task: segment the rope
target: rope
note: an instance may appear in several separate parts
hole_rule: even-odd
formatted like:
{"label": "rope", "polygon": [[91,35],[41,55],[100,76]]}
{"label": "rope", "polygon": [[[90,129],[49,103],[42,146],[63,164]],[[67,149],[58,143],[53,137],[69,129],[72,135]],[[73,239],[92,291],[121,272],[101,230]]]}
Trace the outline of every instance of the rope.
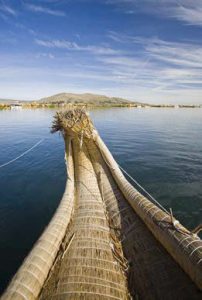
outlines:
{"label": "rope", "polygon": [[118,164],[119,168],[135,183],[142,191],[144,191],[145,194],[156,204],[166,213],[170,215],[170,213],[166,210],[167,209],[163,207],[150,193],[139,183],[126,171]]}
{"label": "rope", "polygon": [[0,164],[0,168],[4,167],[14,162],[20,158],[24,156],[28,153],[35,148],[45,140],[43,139],[42,139],[39,141],[30,148],[15,158],[1,165]]}
{"label": "rope", "polygon": [[179,222],[178,220],[174,220],[173,216],[172,209],[170,209],[170,212],[163,207],[148,191],[144,188],[129,174],[118,164],[119,168],[137,185],[146,195],[166,213],[171,217],[171,220],[169,224],[171,224],[174,229],[179,232],[183,234],[193,235],[193,233],[187,230],[184,230],[178,227]]}
{"label": "rope", "polygon": [[[170,215],[169,211],[160,204],[147,190],[143,187],[125,170],[117,163],[118,167],[135,183],[141,190],[145,192],[146,195],[166,213],[169,215]],[[114,171],[115,169],[111,167],[111,166],[107,161],[105,158],[105,156],[100,147],[99,147],[102,157],[107,165],[108,165],[109,168]],[[97,134],[95,132],[95,137],[93,138],[96,138]]]}

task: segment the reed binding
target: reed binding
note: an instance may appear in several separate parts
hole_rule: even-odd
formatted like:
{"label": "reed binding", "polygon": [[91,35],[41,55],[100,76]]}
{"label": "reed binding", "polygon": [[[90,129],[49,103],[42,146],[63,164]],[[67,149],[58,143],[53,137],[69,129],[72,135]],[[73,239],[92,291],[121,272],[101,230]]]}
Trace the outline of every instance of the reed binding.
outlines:
{"label": "reed binding", "polygon": [[[145,300],[160,299],[200,299],[202,294],[198,291],[202,288],[202,243],[199,237],[185,228],[170,215],[141,194],[126,180],[118,165],[95,129],[92,122],[83,109],[76,109],[56,113],[51,132],[61,131],[66,142],[71,139],[72,153],[72,165],[74,172],[71,176],[73,204],[67,214],[72,216],[66,224],[64,237],[60,241],[60,247],[54,255],[54,260],[42,284],[33,298],[23,297],[27,299],[92,299],[126,299],[138,297]],[[18,276],[23,276],[23,269],[26,264],[26,260],[5,293],[2,299],[12,299],[13,294],[18,290],[23,291],[23,280],[19,289]],[[30,266],[33,262],[31,255],[30,260]],[[44,232],[45,237],[49,236]]]}

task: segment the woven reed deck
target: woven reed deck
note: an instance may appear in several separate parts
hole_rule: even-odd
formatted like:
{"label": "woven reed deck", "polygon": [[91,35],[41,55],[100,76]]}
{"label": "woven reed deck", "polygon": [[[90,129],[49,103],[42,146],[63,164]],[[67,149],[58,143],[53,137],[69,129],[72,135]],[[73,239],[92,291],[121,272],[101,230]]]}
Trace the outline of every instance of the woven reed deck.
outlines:
{"label": "woven reed deck", "polygon": [[69,113],[57,116],[56,122],[57,130],[61,130],[64,136],[66,147],[68,177],[66,190],[62,201],[53,219],[44,233],[11,282],[2,299],[27,300],[38,299],[42,300],[51,299],[57,300],[70,299],[115,299],[178,300],[202,299],[202,242],[199,237],[193,235],[179,223],[177,228],[172,226],[169,216],[134,189],[127,181],[119,169],[111,155],[98,134],[94,132],[94,128],[89,118],[83,112],[77,111],[70,114],[74,122],[69,125],[67,118]]}
{"label": "woven reed deck", "polygon": [[81,297],[88,299],[128,299],[127,283],[124,271],[115,253],[115,243],[111,236],[107,218],[105,205],[102,200],[98,186],[96,176],[85,146],[79,152],[79,146],[77,142],[74,145],[76,192],[76,197],[75,210],[70,227],[68,231],[68,236],[66,246],[66,251],[63,259],[59,261],[56,271],[53,271],[47,284],[43,290],[40,299],[81,299]]}

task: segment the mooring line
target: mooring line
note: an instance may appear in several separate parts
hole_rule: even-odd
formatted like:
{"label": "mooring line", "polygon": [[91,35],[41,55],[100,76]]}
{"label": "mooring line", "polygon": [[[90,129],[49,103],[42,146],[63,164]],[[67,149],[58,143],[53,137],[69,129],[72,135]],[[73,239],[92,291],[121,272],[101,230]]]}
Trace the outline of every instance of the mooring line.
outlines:
{"label": "mooring line", "polygon": [[25,155],[31,151],[44,141],[44,138],[42,139],[35,144],[30,148],[15,158],[1,165],[0,164],[0,168],[4,167],[14,162]]}
{"label": "mooring line", "polygon": [[142,191],[144,191],[147,196],[165,212],[169,215],[171,214],[166,210],[167,209],[163,207],[150,193],[139,183],[126,171],[118,164],[119,168],[135,183]]}

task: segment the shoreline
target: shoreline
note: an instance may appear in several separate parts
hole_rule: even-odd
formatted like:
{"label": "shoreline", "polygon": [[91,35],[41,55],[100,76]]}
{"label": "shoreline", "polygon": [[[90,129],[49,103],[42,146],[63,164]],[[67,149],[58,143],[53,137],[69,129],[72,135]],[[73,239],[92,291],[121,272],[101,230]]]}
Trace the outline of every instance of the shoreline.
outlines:
{"label": "shoreline", "polygon": [[114,107],[121,108],[139,108],[137,109],[144,108],[146,109],[151,108],[172,108],[176,109],[181,108],[202,108],[202,105],[188,105],[184,104],[180,105],[173,105],[147,104],[148,105],[142,104],[143,105],[132,103],[130,104],[126,103],[118,104],[120,103],[114,104],[110,104],[96,105],[85,103],[57,103],[59,104],[53,103],[23,103],[22,102],[18,103],[10,104],[0,103],[0,110],[11,110],[16,109],[14,110],[27,109],[32,109],[47,108],[51,109],[58,108],[62,108],[67,109],[67,108],[71,109],[76,107],[79,108],[87,108],[85,109],[94,108],[116,108]]}

